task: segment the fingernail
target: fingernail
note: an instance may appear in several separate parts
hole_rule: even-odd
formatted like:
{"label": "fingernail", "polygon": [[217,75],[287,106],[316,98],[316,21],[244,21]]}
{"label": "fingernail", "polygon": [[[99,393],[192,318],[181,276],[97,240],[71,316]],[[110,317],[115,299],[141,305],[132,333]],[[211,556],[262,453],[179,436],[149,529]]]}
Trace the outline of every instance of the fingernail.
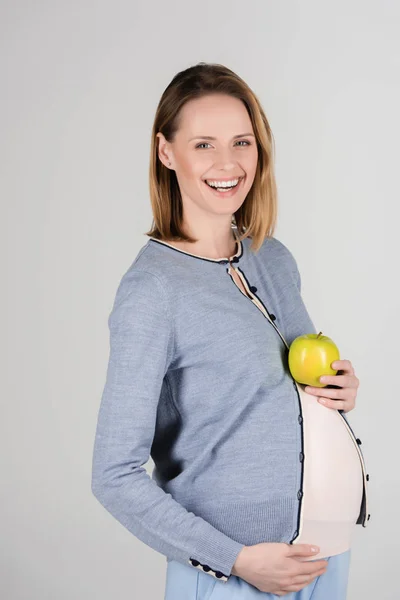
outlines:
{"label": "fingernail", "polygon": [[318,552],[319,550],[317,547],[313,546],[311,548],[312,553],[313,552]]}
{"label": "fingernail", "polygon": [[323,398],[319,398],[319,402],[323,404],[326,404],[326,400]]}

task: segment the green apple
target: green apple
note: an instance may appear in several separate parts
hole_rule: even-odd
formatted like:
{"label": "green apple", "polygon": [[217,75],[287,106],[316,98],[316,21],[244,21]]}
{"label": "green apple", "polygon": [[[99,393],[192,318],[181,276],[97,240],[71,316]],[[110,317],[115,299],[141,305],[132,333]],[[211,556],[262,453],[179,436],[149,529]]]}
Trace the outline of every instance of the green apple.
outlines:
{"label": "green apple", "polygon": [[332,369],[331,364],[335,361],[340,359],[339,351],[332,339],[319,332],[318,334],[312,333],[299,336],[293,340],[289,348],[288,359],[289,370],[293,378],[299,383],[316,387],[325,387],[326,384],[320,383],[319,378],[323,375],[336,375],[337,370]]}

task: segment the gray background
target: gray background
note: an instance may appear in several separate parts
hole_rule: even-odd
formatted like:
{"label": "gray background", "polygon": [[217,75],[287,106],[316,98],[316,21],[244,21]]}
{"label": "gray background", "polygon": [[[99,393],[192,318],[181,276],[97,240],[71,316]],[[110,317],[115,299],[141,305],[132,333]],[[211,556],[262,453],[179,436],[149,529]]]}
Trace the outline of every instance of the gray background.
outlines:
{"label": "gray background", "polygon": [[152,221],[147,187],[150,132],[159,97],[176,72],[200,61],[224,63],[244,78],[260,98],[275,135],[277,153],[276,170],[279,193],[279,225],[275,235],[294,252],[303,279],[303,296],[316,327],[335,340],[343,357],[351,360],[360,381],[356,410],[348,416],[362,442],[370,476],[370,520],[368,528],[356,527],[348,599],[395,600],[399,595],[397,540],[399,533],[399,382],[399,196],[400,10],[398,1],[297,1],[107,2],[71,1],[1,2],[1,226],[3,353],[1,440],[1,597],[10,600],[61,600],[163,598],[166,558],[137,540],[104,510],[91,493],[91,461],[96,421],[108,356],[107,318],[120,277],[147,239],[143,233]]}

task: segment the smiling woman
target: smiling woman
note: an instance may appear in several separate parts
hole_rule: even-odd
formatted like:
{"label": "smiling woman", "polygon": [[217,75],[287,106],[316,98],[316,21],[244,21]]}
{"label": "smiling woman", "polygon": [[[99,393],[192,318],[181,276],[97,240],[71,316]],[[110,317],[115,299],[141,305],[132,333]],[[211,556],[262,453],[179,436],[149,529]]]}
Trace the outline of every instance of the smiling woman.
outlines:
{"label": "smiling woman", "polygon": [[[273,137],[266,116],[255,94],[239,76],[223,65],[200,63],[177,74],[163,93],[156,112],[151,139],[150,188],[153,222],[147,241],[121,278],[109,318],[110,358],[98,419],[93,459],[92,490],[104,507],[137,538],[166,556],[168,564],[165,600],[201,600],[267,598],[288,593],[291,600],[345,600],[352,535],[355,524],[367,522],[366,484],[357,440],[345,422],[296,385],[288,367],[288,347],[299,335],[316,332],[301,295],[301,280],[295,259],[287,247],[273,236],[277,213],[277,196],[273,162]],[[155,466],[151,479],[143,467],[151,455]]]}
{"label": "smiling woman", "polygon": [[[202,255],[226,255],[232,247],[232,234],[226,227],[233,215],[238,230],[251,238],[253,251],[259,249],[265,237],[273,235],[277,217],[277,193],[274,169],[274,144],[272,132],[265,114],[255,94],[241,78],[225,66],[201,63],[177,74],[164,91],[158,105],[152,132],[150,171],[150,197],[154,218],[153,227],[146,235],[174,243],[179,247],[186,247]],[[228,191],[226,185],[238,179],[237,186]],[[192,225],[199,223],[199,230]]]}
{"label": "smiling woman", "polygon": [[[251,120],[242,100],[225,93],[207,93],[185,102],[179,113],[179,127],[172,136],[161,132],[157,132],[159,158],[174,174],[179,185],[179,191],[187,225],[213,216],[213,227],[226,230],[226,215],[236,214],[241,208],[253,185],[258,165],[258,150]],[[190,241],[188,234],[188,227],[181,223],[177,227],[176,235],[169,235],[171,241]],[[192,243],[192,251],[207,252],[210,248],[210,240],[204,239]],[[216,248],[216,253],[223,253],[224,233],[221,237],[221,249]],[[206,135],[205,132],[213,132],[215,135]],[[183,236],[178,234],[179,229],[183,231]],[[215,238],[211,231],[208,237]],[[154,231],[151,235],[155,237],[158,233]]]}

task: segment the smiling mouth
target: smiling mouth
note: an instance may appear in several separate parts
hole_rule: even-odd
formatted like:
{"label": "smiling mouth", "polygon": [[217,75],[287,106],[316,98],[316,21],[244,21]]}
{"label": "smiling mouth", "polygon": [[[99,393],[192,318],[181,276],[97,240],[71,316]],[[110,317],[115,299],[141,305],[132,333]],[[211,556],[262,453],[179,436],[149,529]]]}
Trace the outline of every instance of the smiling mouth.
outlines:
{"label": "smiling mouth", "polygon": [[242,179],[244,179],[244,176],[243,176],[236,178],[232,178],[232,180],[236,179],[238,180],[236,184],[234,185],[229,186],[217,187],[215,185],[211,185],[206,181],[208,180],[203,180],[206,185],[210,188],[218,191],[231,190],[235,188],[241,183]]}

